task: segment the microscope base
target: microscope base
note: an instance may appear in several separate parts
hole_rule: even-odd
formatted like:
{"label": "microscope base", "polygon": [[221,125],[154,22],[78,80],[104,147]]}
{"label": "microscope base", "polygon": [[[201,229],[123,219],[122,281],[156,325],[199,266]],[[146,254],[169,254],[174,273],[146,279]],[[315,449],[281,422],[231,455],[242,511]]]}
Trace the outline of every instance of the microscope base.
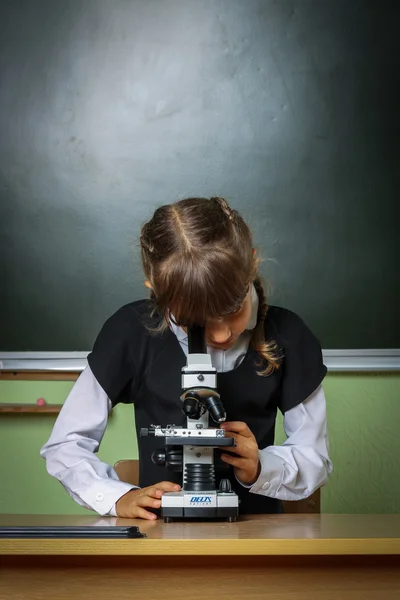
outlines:
{"label": "microscope base", "polygon": [[218,492],[214,491],[190,492],[165,493],[162,497],[162,516],[167,523],[175,519],[226,519],[230,521],[236,521],[238,514],[239,497],[233,492],[227,493]]}
{"label": "microscope base", "polygon": [[199,519],[204,519],[227,520],[230,522],[236,521],[238,516],[238,510],[228,509],[174,509],[162,509],[162,516],[165,523],[173,522],[171,521],[175,520],[190,519],[194,520]]}

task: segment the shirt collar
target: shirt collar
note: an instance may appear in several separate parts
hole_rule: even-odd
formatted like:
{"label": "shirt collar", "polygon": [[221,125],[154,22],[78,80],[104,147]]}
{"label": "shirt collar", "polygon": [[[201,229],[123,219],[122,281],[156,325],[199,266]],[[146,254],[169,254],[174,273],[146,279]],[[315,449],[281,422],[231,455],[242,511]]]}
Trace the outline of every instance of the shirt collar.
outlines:
{"label": "shirt collar", "polygon": [[[251,291],[251,300],[252,304],[251,313],[248,321],[246,325],[245,330],[250,331],[254,329],[257,323],[257,317],[258,313],[259,301],[258,295],[255,289],[254,284],[252,284]],[[176,336],[179,341],[183,342],[187,342],[188,335],[181,327],[170,321],[169,325],[172,331]]]}

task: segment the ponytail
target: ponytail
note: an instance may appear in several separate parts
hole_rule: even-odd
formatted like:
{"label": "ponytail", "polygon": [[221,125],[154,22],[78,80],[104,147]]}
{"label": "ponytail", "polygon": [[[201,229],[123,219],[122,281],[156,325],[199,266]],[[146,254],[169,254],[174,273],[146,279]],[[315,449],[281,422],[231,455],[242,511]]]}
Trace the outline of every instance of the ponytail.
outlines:
{"label": "ponytail", "polygon": [[262,370],[257,373],[261,376],[265,376],[269,375],[274,371],[280,368],[280,357],[277,351],[277,346],[276,342],[272,340],[268,341],[265,340],[265,320],[268,308],[266,297],[260,277],[257,275],[253,283],[258,296],[259,302],[257,320],[257,324],[253,332],[250,343],[254,350],[258,352],[261,358],[259,366],[262,366],[264,362],[266,365]]}

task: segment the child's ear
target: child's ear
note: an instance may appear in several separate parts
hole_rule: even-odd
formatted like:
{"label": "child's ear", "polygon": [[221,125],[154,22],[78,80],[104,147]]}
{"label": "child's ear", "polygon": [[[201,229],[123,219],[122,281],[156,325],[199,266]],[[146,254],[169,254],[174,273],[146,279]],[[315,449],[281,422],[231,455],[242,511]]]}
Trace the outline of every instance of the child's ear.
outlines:
{"label": "child's ear", "polygon": [[149,281],[146,279],[144,283],[145,287],[151,290],[152,290],[152,287]]}

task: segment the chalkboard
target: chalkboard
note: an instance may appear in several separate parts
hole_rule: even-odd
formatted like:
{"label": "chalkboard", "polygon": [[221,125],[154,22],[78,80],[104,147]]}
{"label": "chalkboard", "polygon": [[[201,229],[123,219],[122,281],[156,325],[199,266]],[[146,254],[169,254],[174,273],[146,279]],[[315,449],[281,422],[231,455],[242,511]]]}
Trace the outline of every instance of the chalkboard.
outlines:
{"label": "chalkboard", "polygon": [[264,260],[261,273],[271,282],[270,302],[298,312],[321,340],[322,348],[400,348],[399,219],[399,3],[387,0],[41,0],[9,0],[0,4],[0,351],[56,351],[89,350],[104,320],[123,304],[146,296],[137,243],[141,224],[150,217],[155,207],[188,196],[222,195],[243,214],[253,228],[255,243]]}

